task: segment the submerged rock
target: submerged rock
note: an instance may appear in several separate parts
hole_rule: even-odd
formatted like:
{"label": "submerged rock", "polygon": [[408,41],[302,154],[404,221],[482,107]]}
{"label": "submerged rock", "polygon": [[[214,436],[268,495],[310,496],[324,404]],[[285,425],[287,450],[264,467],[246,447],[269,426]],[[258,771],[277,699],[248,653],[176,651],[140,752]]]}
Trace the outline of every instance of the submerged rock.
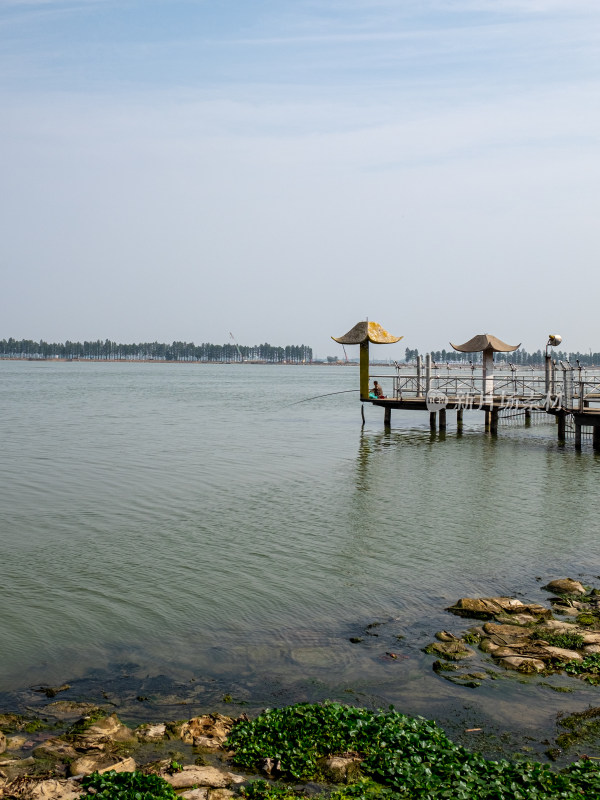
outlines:
{"label": "submerged rock", "polygon": [[425,648],[425,652],[429,654],[434,654],[449,660],[460,660],[469,658],[475,655],[474,651],[466,646],[461,640],[445,642],[435,642],[429,645]]}
{"label": "submerged rock", "polygon": [[81,702],[77,702],[66,700],[60,700],[47,705],[44,709],[44,714],[61,720],[82,717],[90,714],[95,711],[99,711],[99,706],[91,703]]}

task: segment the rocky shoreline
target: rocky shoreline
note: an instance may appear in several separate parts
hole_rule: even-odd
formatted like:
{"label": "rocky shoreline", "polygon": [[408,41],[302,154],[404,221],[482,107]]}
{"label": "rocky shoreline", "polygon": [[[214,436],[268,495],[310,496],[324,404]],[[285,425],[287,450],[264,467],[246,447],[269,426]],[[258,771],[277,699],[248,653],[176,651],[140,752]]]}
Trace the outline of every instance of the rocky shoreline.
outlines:
{"label": "rocky shoreline", "polygon": [[[73,800],[82,794],[81,780],[92,773],[125,772],[141,772],[160,776],[176,790],[184,800],[226,800],[236,794],[234,787],[238,787],[251,777],[232,771],[229,761],[231,754],[223,745],[234,722],[232,718],[217,713],[194,718],[178,723],[147,723],[133,729],[123,724],[115,714],[89,704],[58,700],[48,705],[45,710],[47,722],[10,714],[0,715],[0,744],[0,798],[47,798],[51,800]],[[58,736],[56,729],[67,724],[66,730]]]}
{"label": "rocky shoreline", "polygon": [[[278,766],[265,757],[260,773],[245,773],[234,767],[227,739],[236,719],[217,712],[174,722],[148,722],[133,728],[122,723],[109,703],[102,705],[54,698],[71,687],[65,685],[39,688],[51,702],[30,715],[0,714],[0,798],[6,800],[24,799],[72,800],[84,796],[83,779],[91,774],[136,773],[159,776],[184,800],[224,800],[241,794],[256,780],[276,776]],[[550,609],[538,603],[525,603],[510,597],[462,598],[445,610],[455,615],[478,621],[459,635],[440,630],[425,651],[435,658],[431,667],[440,677],[472,689],[508,670],[530,676],[545,676],[563,672],[594,686],[600,684],[600,591],[568,578],[550,582],[544,589],[551,593]],[[344,784],[358,767],[360,758],[332,753],[320,763],[320,774],[332,784]],[[600,708],[591,708],[573,715],[576,724],[600,736]],[[310,794],[326,787],[313,785],[304,789]],[[552,747],[546,753],[551,760],[554,756]]]}
{"label": "rocky shoreline", "polygon": [[[549,609],[537,603],[524,603],[511,597],[462,598],[445,610],[460,617],[482,620],[483,624],[471,626],[460,636],[441,630],[436,635],[437,641],[427,646],[424,651],[439,658],[433,665],[434,671],[451,681],[475,689],[484,679],[496,677],[499,669],[514,670],[524,674],[542,674],[547,676],[565,671],[595,685],[600,682],[600,590],[585,586],[569,577],[552,581],[543,588],[552,594]],[[492,658],[477,658],[474,646],[478,647],[480,653]],[[468,667],[461,668],[457,662],[468,663]],[[478,669],[473,670],[472,663],[478,663]]]}

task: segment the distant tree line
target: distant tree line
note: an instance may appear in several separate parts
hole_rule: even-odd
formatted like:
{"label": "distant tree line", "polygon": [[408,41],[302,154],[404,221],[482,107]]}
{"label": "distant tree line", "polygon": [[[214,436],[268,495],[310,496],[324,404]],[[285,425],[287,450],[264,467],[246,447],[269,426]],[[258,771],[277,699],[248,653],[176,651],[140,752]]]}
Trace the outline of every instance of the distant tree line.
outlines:
{"label": "distant tree line", "polygon": [[312,361],[312,348],[305,345],[288,345],[284,347],[273,346],[267,343],[251,346],[238,345],[226,343],[222,345],[207,343],[196,345],[192,342],[122,344],[107,340],[55,343],[9,338],[0,340],[0,358],[52,358],[94,360],[148,360],[202,362],[222,362],[258,361],[272,363],[307,363]]}
{"label": "distant tree line", "polygon": [[[520,348],[515,351],[507,353],[494,353],[494,360],[498,362],[511,363],[517,365],[529,366],[544,365],[545,353],[541,350],[531,353]],[[567,352],[550,348],[553,360],[567,362],[573,366],[577,366],[577,360],[583,366],[592,366],[600,364],[600,353]],[[482,362],[482,353],[463,353],[456,351],[443,349],[439,351],[431,351],[432,359],[438,363],[452,362],[457,363]],[[417,349],[405,348],[405,363],[415,362],[419,354]]]}

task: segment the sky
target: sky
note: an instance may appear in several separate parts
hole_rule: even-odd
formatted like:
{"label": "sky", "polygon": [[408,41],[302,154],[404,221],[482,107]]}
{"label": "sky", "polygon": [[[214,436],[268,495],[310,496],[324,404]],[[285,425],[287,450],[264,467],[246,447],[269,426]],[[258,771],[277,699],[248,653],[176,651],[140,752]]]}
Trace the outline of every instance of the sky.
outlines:
{"label": "sky", "polygon": [[79,340],[227,342],[232,332],[239,344],[309,344],[318,358],[342,353],[333,340],[367,317],[403,339],[398,345],[377,348],[374,357],[397,358],[406,348],[441,349],[485,332],[532,351],[543,348],[550,333],[562,335],[564,350],[599,351],[600,3],[594,0],[158,0],[0,0],[0,338]]}

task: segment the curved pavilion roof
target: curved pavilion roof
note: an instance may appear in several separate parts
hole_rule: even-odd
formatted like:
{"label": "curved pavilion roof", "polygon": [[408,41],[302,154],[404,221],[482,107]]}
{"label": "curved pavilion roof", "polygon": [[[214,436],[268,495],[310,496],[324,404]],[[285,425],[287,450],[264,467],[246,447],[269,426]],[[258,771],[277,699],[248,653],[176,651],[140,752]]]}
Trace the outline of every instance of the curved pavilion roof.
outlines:
{"label": "curved pavilion roof", "polygon": [[462,345],[456,345],[450,342],[451,346],[457,351],[462,352],[478,352],[488,350],[495,352],[512,352],[519,348],[520,344],[513,346],[506,343],[494,336],[489,334],[479,334],[474,337]]}
{"label": "curved pavilion roof", "polygon": [[379,324],[375,322],[363,321],[358,323],[349,331],[344,335],[340,337],[330,337],[335,341],[344,345],[354,345],[363,343],[367,341],[376,344],[388,344],[398,342],[403,336],[397,337],[393,336],[389,333]]}

